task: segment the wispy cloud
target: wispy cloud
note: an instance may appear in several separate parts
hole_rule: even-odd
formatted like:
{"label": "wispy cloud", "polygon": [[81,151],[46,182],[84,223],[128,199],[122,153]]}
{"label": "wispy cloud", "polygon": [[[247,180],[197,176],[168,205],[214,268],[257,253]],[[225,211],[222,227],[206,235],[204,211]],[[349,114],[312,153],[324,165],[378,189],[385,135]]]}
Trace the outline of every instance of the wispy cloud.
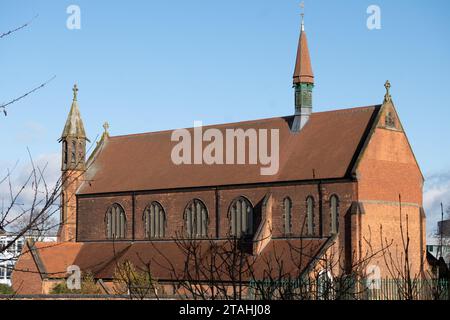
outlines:
{"label": "wispy cloud", "polygon": [[[0,169],[0,212],[4,211],[11,203],[11,194],[14,196],[20,192],[20,195],[17,199],[14,206],[8,215],[8,220],[25,210],[31,207],[35,194],[34,185],[31,179],[27,185],[33,166],[30,159],[27,163],[18,163],[17,165],[7,168]],[[60,154],[45,154],[37,157],[32,160],[36,169],[38,168],[42,171],[45,182],[50,192],[56,185],[60,176]],[[42,197],[45,196],[45,187],[43,183],[41,183],[38,188],[38,197]],[[10,172],[10,179],[5,179],[8,174],[8,168]],[[20,191],[23,187],[24,189]]]}
{"label": "wispy cloud", "polygon": [[427,230],[429,235],[435,233],[437,229],[437,224],[441,217],[441,203],[443,203],[446,209],[450,204],[450,170],[449,172],[445,172],[433,174],[427,177],[425,186],[424,191],[424,207],[426,211],[427,215]]}

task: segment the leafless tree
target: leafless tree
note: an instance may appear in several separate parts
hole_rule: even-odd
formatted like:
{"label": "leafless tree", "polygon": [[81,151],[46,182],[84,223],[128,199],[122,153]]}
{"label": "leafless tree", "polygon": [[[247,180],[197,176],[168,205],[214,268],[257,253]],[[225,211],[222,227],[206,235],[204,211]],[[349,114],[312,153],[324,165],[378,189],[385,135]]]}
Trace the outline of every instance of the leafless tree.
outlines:
{"label": "leafless tree", "polygon": [[263,254],[253,252],[253,243],[245,238],[229,237],[221,240],[213,239],[187,239],[179,233],[173,240],[178,248],[176,253],[167,253],[154,243],[153,248],[156,254],[151,261],[140,260],[140,273],[153,274],[150,266],[157,267],[159,271],[170,275],[170,281],[175,287],[174,293],[180,298],[199,300],[239,300],[251,298],[268,300],[353,299],[364,299],[368,286],[357,280],[365,279],[367,266],[373,258],[383,254],[385,248],[374,251],[369,243],[367,253],[361,258],[352,260],[350,266],[342,263],[343,251],[339,249],[334,249],[336,239],[332,237],[320,248],[303,239],[285,240],[288,245],[279,250],[272,242],[268,244]]}
{"label": "leafless tree", "polygon": [[[18,240],[31,232],[37,232],[33,235],[40,237],[44,236],[48,231],[55,228],[55,214],[58,213],[60,208],[59,199],[61,188],[61,178],[56,182],[55,186],[48,186],[45,178],[47,166],[42,167],[36,166],[30,154],[31,171],[26,177],[24,182],[18,186],[13,185],[12,178],[13,172],[8,171],[6,177],[0,181],[0,184],[7,184],[9,191],[9,197],[5,206],[5,199],[2,199],[3,205],[0,212],[0,226],[3,230],[11,232],[14,236],[13,241],[6,246],[0,249],[0,253],[6,250]],[[25,204],[23,196],[25,192],[31,192],[31,198]]]}
{"label": "leafless tree", "polygon": [[202,300],[238,300],[243,299],[247,288],[245,284],[247,278],[256,260],[249,251],[247,242],[241,239],[231,237],[225,240],[217,241],[214,239],[187,239],[178,234],[174,241],[178,249],[177,253],[181,259],[182,263],[177,263],[170,257],[156,246],[153,247],[159,258],[153,262],[161,270],[166,270],[170,275],[173,283],[176,283],[176,290],[178,295],[187,299]]}
{"label": "leafless tree", "polygon": [[129,299],[132,300],[159,299],[158,290],[158,283],[153,277],[151,271],[151,264],[149,263],[142,267],[138,268],[129,261],[126,260],[116,264],[116,267],[114,275],[114,285],[113,290],[115,295],[128,295]]}
{"label": "leafless tree", "polygon": [[[392,245],[387,248],[385,255],[383,255],[384,261],[391,280],[391,285],[392,289],[390,293],[394,297],[385,297],[388,299],[405,300],[444,299],[448,299],[448,282],[443,282],[424,267],[427,265],[425,254],[422,258],[419,269],[416,269],[417,265],[413,264],[414,259],[416,262],[418,257],[413,254],[411,250],[411,244],[410,223],[408,214],[403,214],[402,207],[402,198],[399,194],[399,231],[401,243],[394,246]],[[382,243],[393,242],[383,235],[383,228],[380,226],[380,237]]]}
{"label": "leafless tree", "polygon": [[[9,240],[4,246],[0,246],[0,262],[5,263],[9,266],[18,259],[20,255],[30,254],[25,245],[21,254],[12,256],[6,253],[11,250],[17,241],[24,239],[31,242],[38,241],[48,236],[54,236],[54,232],[67,220],[61,220],[60,214],[62,207],[60,196],[63,186],[70,187],[70,184],[81,178],[84,173],[83,171],[72,171],[68,174],[60,176],[56,182],[47,183],[48,162],[42,165],[37,165],[33,159],[28,149],[30,168],[22,180],[19,185],[15,185],[13,177],[16,173],[17,165],[11,170],[8,170],[3,178],[0,179],[0,186],[5,186],[8,191],[7,197],[0,199],[1,203],[0,210],[0,229],[7,233]],[[54,242],[44,247],[47,248],[60,245],[60,243]],[[22,272],[33,272],[26,270],[20,270],[11,266],[15,271]],[[66,270],[58,270],[57,274],[66,272]],[[71,201],[70,197],[64,201]],[[88,151],[95,145],[93,143]],[[75,198],[74,194],[70,196]]]}

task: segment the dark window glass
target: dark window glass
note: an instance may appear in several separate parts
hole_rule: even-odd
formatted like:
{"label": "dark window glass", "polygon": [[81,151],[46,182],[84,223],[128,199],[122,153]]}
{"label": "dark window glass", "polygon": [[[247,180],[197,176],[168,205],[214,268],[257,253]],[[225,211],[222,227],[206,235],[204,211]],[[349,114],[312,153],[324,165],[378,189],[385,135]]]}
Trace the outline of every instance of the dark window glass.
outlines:
{"label": "dark window glass", "polygon": [[232,236],[239,237],[253,234],[253,207],[249,200],[243,197],[239,197],[233,201],[230,207],[229,211],[229,215],[231,228],[230,232]]}
{"label": "dark window glass", "polygon": [[339,200],[337,196],[335,195],[333,195],[330,200],[331,218],[331,233],[336,234],[338,231],[338,227],[339,227],[338,223],[339,219]]}
{"label": "dark window glass", "polygon": [[67,141],[64,140],[63,143],[63,163],[66,164],[68,163],[68,150]]}
{"label": "dark window glass", "polygon": [[106,218],[107,234],[108,239],[124,239],[126,234],[126,218],[124,209],[118,204],[115,204],[109,208],[107,212]]}
{"label": "dark window glass", "polygon": [[154,201],[150,206],[147,207],[144,213],[144,220],[146,236],[151,239],[154,238],[162,238],[165,236],[166,218],[164,210],[160,204]]}
{"label": "dark window glass", "polygon": [[283,212],[284,220],[284,232],[287,236],[291,235],[292,231],[292,202],[290,198],[288,197],[284,199],[283,204],[284,214]]}
{"label": "dark window glass", "polygon": [[208,226],[209,222],[207,209],[204,203],[201,200],[195,199],[189,203],[185,209],[184,214],[185,225],[186,229],[186,233],[189,238],[203,238],[207,237],[208,233]]}
{"label": "dark window glass", "polygon": [[76,162],[76,142],[74,141],[72,141],[71,159],[71,161],[74,165]]}

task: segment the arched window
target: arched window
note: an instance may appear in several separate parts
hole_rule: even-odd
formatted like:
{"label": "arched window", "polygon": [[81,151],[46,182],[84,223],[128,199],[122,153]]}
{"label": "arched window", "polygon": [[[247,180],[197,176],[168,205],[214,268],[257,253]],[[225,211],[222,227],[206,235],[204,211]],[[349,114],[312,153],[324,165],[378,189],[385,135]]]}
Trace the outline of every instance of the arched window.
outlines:
{"label": "arched window", "polygon": [[208,233],[208,214],[207,209],[204,203],[201,200],[195,199],[189,203],[185,209],[184,216],[185,223],[187,236],[191,238],[201,238],[207,237]]}
{"label": "arched window", "polygon": [[284,231],[285,235],[290,235],[292,232],[292,202],[290,198],[288,197],[286,197],[283,202],[283,213],[284,227]]}
{"label": "arched window", "polygon": [[126,232],[126,218],[124,209],[118,204],[113,204],[108,210],[106,216],[106,223],[107,235],[108,239],[124,239]]}
{"label": "arched window", "polygon": [[80,162],[82,162],[84,157],[83,152],[83,143],[80,141],[78,145],[78,157]]}
{"label": "arched window", "polygon": [[66,165],[67,165],[68,161],[68,147],[67,142],[65,139],[63,142],[63,164]]}
{"label": "arched window", "polygon": [[166,220],[165,212],[161,205],[157,202],[153,202],[145,209],[143,217],[144,221],[146,238],[147,237],[151,239],[156,238],[164,238],[165,234]]}
{"label": "arched window", "polygon": [[229,209],[229,214],[231,229],[231,236],[239,237],[253,234],[253,207],[249,200],[243,197],[239,197],[233,201]]}
{"label": "arched window", "polygon": [[335,195],[334,195],[330,198],[331,224],[331,229],[330,230],[332,234],[336,234],[338,232],[339,224],[339,200],[337,196]]}
{"label": "arched window", "polygon": [[72,141],[71,159],[71,161],[74,165],[76,162],[76,142],[74,141]]}
{"label": "arched window", "polygon": [[307,227],[308,235],[313,236],[315,233],[315,223],[314,210],[315,204],[314,199],[311,195],[310,197],[308,197],[306,201],[307,221]]}

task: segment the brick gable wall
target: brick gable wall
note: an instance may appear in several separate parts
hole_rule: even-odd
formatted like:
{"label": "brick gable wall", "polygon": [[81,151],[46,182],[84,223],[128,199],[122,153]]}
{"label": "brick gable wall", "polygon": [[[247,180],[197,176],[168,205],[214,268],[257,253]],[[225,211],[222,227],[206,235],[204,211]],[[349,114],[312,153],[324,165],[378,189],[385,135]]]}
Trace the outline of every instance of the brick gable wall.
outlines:
{"label": "brick gable wall", "polygon": [[[399,258],[403,249],[400,225],[400,214],[399,195],[401,195],[402,219],[404,229],[403,233],[406,239],[406,217],[408,217],[408,222],[410,241],[410,249],[409,256],[413,275],[418,275],[422,272],[421,267],[425,260],[425,247],[426,239],[425,218],[423,214],[423,177],[397,115],[394,107],[390,102],[383,106],[378,122],[359,162],[356,173],[358,178],[358,198],[364,209],[363,213],[359,219],[359,226],[355,225],[353,232],[355,236],[354,249],[359,247],[358,241],[362,242],[359,252],[364,252],[368,249],[362,238],[371,236],[374,249],[381,248],[381,242],[393,242],[390,251],[395,259]],[[375,262],[380,267],[382,277],[391,277],[387,267],[393,268],[391,262],[388,267],[382,257]],[[394,127],[386,125],[386,116],[389,112],[394,119]]]}

